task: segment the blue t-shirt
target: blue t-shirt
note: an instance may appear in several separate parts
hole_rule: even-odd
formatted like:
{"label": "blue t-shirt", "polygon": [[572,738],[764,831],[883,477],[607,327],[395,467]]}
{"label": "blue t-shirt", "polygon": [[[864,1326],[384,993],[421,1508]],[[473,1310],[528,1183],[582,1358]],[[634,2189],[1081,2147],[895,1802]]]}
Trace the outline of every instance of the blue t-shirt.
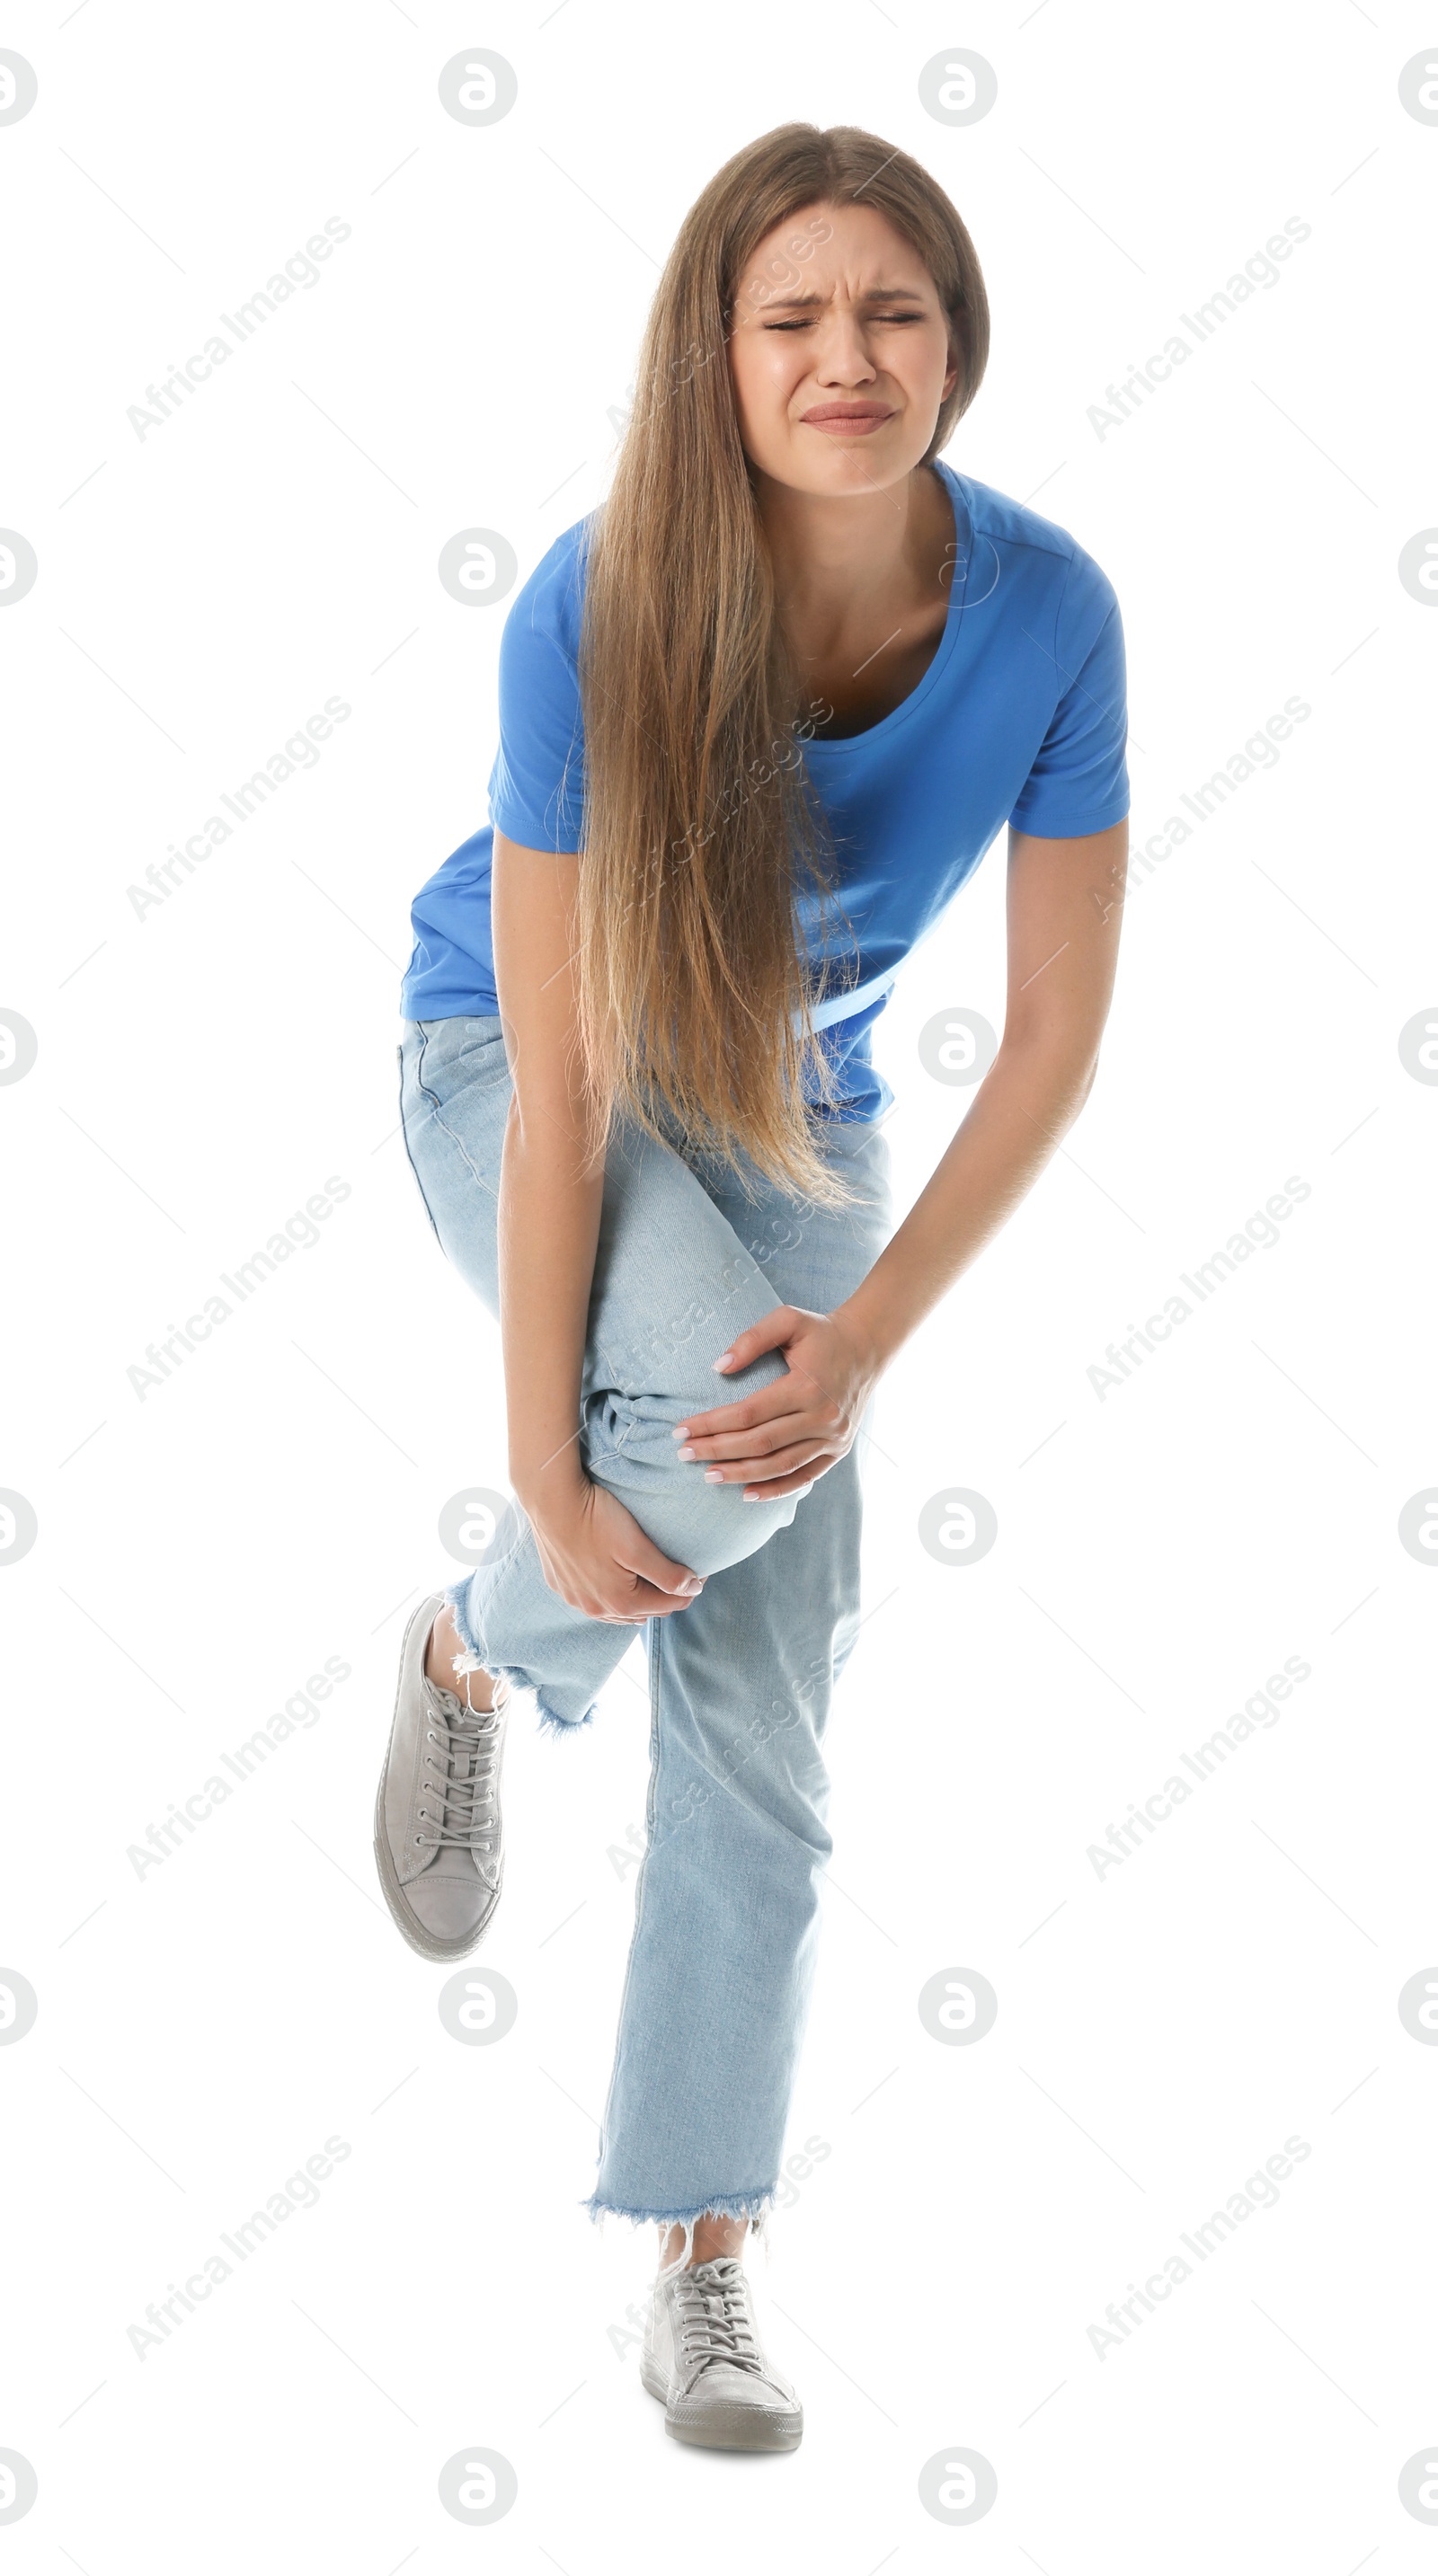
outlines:
{"label": "blue t-shirt", "polygon": [[[875,1118],[893,1097],[870,1061],[871,1031],[904,958],[929,931],[1008,821],[1025,834],[1059,838],[1096,834],[1127,815],[1125,668],[1121,620],[1113,588],[1099,567],[1063,529],[937,460],[954,508],[957,547],[947,620],[936,654],[915,689],[880,722],[848,738],[805,742],[804,763],[833,835],[835,892],[848,922],[837,994],[831,964],[815,1017],[840,1078],[841,1116]],[[423,886],[411,909],[416,942],[400,995],[403,1015],[415,1021],[498,1011],[489,924],[493,829],[526,847],[573,854],[580,849],[584,741],[577,669],[587,519],[559,536],[512,601],[502,635],[498,671],[499,746],[488,785],[490,823],[473,834]]]}

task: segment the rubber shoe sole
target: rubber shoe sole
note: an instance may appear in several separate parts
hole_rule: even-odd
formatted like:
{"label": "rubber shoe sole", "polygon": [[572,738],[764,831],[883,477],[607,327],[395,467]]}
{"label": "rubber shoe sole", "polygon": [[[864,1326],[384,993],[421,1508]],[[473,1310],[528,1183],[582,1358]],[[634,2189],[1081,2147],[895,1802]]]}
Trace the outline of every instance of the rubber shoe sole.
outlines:
{"label": "rubber shoe sole", "polygon": [[753,2452],[788,2452],[799,2448],[803,2429],[802,2407],[789,2410],[752,2409],[733,2404],[708,2405],[686,2420],[671,2413],[667,2383],[645,2356],[641,2360],[641,2381],[647,2392],[665,2407],[665,2431],[670,2437],[693,2446]]}

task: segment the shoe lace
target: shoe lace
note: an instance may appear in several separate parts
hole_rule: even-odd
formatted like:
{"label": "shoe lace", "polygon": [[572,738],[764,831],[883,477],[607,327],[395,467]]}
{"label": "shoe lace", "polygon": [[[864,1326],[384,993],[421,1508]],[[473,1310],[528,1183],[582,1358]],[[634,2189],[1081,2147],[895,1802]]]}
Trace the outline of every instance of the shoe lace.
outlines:
{"label": "shoe lace", "polygon": [[415,1832],[415,1842],[430,1849],[458,1845],[489,1857],[496,1823],[495,1792],[503,1713],[499,1707],[489,1712],[475,1712],[451,1700],[452,1716],[436,1695],[426,1731],[426,1740],[439,1754],[426,1752],[422,1768],[431,1775],[439,1803],[437,1815],[421,1805],[420,1820],[436,1826],[434,1833]]}
{"label": "shoe lace", "polygon": [[759,2374],[764,2368],[749,2309],[747,2283],[742,2266],[735,2258],[716,2258],[708,2263],[684,2267],[675,2277],[672,2291],[674,2328],[686,2364],[704,2368],[714,2361]]}

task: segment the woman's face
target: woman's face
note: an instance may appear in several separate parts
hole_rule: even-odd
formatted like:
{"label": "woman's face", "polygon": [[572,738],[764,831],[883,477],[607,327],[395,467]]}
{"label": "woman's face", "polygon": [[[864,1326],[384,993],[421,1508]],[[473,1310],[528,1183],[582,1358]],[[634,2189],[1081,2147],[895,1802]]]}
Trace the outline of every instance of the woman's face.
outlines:
{"label": "woman's face", "polygon": [[937,288],[918,254],[886,218],[873,209],[849,202],[819,204],[787,220],[760,243],[739,281],[727,350],[744,446],[752,465],[775,482],[818,497],[860,496],[901,480],[916,466],[930,444],[938,411],[958,376]]}

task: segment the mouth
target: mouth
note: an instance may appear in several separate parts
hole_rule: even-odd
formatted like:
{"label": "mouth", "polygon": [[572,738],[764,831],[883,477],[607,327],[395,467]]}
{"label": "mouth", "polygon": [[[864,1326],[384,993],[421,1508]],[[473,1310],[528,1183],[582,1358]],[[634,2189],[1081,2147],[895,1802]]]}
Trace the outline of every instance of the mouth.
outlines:
{"label": "mouth", "polygon": [[816,406],[802,416],[803,425],[831,435],[850,436],[870,434],[894,416],[892,407],[871,403],[848,403]]}

